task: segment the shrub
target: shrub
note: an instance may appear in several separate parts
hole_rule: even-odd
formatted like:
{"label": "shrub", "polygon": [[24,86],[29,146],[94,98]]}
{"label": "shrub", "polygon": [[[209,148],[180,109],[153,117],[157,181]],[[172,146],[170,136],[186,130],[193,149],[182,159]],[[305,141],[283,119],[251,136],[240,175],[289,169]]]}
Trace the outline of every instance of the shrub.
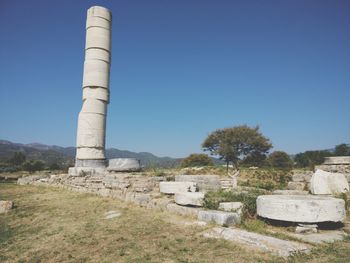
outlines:
{"label": "shrub", "polygon": [[213,160],[206,154],[190,154],[188,157],[184,158],[181,162],[181,166],[183,167],[187,167],[204,166],[213,166]]}
{"label": "shrub", "polygon": [[230,191],[225,191],[209,192],[205,195],[204,202],[204,207],[208,209],[214,209],[214,210],[218,209],[220,202],[241,202],[244,204],[243,213],[243,218],[256,218],[256,200],[258,196],[264,194],[264,191],[257,189],[252,191],[238,193]]}
{"label": "shrub", "polygon": [[292,168],[293,164],[293,162],[287,153],[282,151],[276,151],[272,153],[271,153],[268,158],[267,160],[270,166],[274,167],[275,168],[279,168],[288,169]]}
{"label": "shrub", "polygon": [[33,160],[29,161],[26,161],[22,166],[23,170],[30,172],[39,171],[44,170],[45,166],[45,163],[39,160]]}

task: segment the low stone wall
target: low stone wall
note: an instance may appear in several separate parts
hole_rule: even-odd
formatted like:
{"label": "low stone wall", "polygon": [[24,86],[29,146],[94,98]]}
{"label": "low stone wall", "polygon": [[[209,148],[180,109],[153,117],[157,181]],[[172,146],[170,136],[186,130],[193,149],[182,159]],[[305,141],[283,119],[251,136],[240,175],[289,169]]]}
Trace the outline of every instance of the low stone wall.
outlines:
{"label": "low stone wall", "polygon": [[150,177],[137,173],[113,173],[107,172],[107,174],[103,175],[70,176],[66,174],[52,175],[35,175],[18,179],[18,184],[23,185],[28,184],[60,187],[71,190],[84,193],[91,193],[106,197],[109,197],[133,203],[143,207],[162,210],[162,211],[166,210],[176,214],[193,216],[196,217],[201,208],[186,207],[175,204],[173,196],[169,196],[159,193],[159,182],[166,181],[166,177]]}
{"label": "low stone wall", "polygon": [[350,164],[323,164],[321,165],[315,166],[315,170],[318,169],[324,170],[324,171],[336,173],[340,173],[344,174],[347,179],[347,180],[350,184]]}

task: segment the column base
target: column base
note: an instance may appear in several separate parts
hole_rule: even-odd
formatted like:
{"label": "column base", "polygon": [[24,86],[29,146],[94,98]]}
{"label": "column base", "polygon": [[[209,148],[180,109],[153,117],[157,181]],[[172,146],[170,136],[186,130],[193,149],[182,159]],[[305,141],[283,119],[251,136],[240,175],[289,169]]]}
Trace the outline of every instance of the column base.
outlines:
{"label": "column base", "polygon": [[105,159],[76,159],[75,166],[76,167],[82,167],[99,168],[105,168],[107,165],[107,160]]}

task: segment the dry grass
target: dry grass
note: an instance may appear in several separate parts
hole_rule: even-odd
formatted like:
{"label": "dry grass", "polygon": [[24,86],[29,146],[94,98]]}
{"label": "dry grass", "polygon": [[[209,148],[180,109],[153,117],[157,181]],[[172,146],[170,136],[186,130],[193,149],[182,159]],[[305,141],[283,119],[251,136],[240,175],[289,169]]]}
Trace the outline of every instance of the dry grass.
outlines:
{"label": "dry grass", "polygon": [[[0,261],[7,262],[276,262],[277,259],[265,254],[247,249],[222,240],[206,239],[199,236],[198,232],[204,229],[193,226],[187,227],[174,223],[174,215],[136,207],[111,199],[98,197],[90,194],[81,194],[59,189],[42,187],[9,185],[1,184],[0,189],[0,199],[15,200],[16,208],[9,213],[0,216]],[[104,213],[111,210],[121,211],[122,216],[109,220],[104,219]]]}

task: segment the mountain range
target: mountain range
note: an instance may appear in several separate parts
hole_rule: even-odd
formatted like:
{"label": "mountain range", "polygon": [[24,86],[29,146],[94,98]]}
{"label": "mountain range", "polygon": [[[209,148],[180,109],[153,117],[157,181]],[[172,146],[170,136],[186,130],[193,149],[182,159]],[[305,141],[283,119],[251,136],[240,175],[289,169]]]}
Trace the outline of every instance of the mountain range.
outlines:
{"label": "mountain range", "polygon": [[[75,147],[62,147],[54,145],[48,145],[37,143],[31,143],[27,144],[17,143],[5,140],[0,140],[0,161],[5,161],[12,157],[14,153],[20,151],[25,153],[27,160],[41,160],[48,164],[56,163],[65,166],[71,166],[74,164],[74,160],[76,151]],[[182,159],[181,158],[161,157],[155,156],[154,154],[147,152],[133,152],[125,150],[121,150],[114,148],[108,148],[106,151],[106,159],[119,158],[135,158],[140,160],[142,165],[147,166],[153,165],[163,167],[173,167],[179,164]]]}

